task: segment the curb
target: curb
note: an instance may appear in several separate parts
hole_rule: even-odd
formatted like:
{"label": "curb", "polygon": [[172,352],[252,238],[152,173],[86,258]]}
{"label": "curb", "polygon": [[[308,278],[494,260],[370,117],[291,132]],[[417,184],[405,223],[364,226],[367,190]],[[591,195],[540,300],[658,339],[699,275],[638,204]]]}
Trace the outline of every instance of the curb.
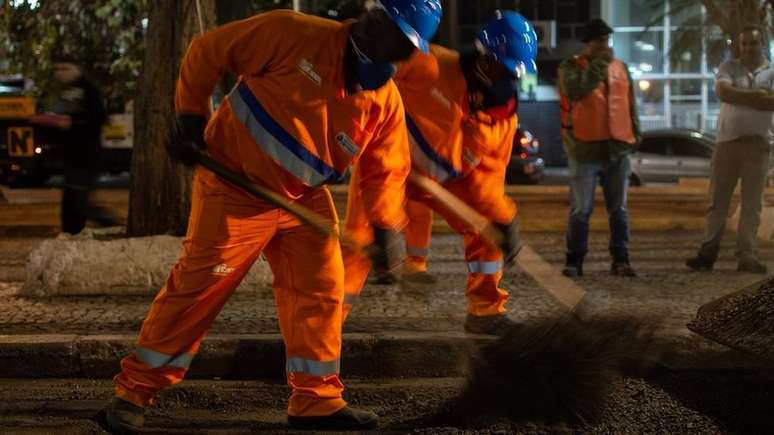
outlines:
{"label": "curb", "polygon": [[[465,375],[467,357],[476,346],[491,341],[492,337],[451,333],[386,333],[382,334],[344,334],[342,374],[347,378],[456,377]],[[0,378],[82,378],[99,379],[112,378],[119,369],[120,359],[133,351],[136,335],[63,335],[0,335]],[[284,379],[284,348],[280,334],[252,334],[248,335],[211,335],[205,339],[187,377],[197,379],[223,378],[228,379]],[[666,349],[656,361],[669,370],[682,371],[686,370],[763,371],[774,370],[774,361],[768,361],[728,349],[681,330],[657,338],[656,348]]]}

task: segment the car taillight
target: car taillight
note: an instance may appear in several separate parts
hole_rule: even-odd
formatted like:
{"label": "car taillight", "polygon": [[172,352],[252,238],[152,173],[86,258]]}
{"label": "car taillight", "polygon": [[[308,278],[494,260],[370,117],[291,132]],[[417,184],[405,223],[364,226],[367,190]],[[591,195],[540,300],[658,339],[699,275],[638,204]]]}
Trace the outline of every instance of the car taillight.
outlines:
{"label": "car taillight", "polygon": [[528,156],[527,153],[521,153],[520,156],[521,159],[523,160],[527,159]]}

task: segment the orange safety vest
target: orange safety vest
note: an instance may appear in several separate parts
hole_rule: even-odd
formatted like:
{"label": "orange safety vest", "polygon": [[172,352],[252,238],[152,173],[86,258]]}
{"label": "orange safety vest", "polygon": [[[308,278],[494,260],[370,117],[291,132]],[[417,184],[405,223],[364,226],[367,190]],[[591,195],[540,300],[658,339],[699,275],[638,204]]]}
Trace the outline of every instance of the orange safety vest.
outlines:
{"label": "orange safety vest", "polygon": [[[614,58],[609,64],[607,74],[607,80],[600,82],[596,88],[579,100],[571,101],[561,89],[560,103],[562,128],[569,131],[576,139],[585,142],[597,142],[611,140],[632,144],[636,142],[631,119],[630,98],[631,83],[628,78],[625,64]],[[580,68],[586,70],[589,66],[589,60],[583,56],[577,56],[573,59]]]}

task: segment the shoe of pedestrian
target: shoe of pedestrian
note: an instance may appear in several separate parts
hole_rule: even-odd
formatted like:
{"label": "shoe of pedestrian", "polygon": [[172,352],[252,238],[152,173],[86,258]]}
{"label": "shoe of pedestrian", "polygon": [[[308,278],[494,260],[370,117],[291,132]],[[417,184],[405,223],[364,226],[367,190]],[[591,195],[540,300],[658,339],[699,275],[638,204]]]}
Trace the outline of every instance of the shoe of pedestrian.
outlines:
{"label": "shoe of pedestrian", "polygon": [[705,272],[712,271],[714,266],[714,262],[700,256],[696,256],[698,257],[693,257],[687,260],[685,264],[691,269],[695,271],[700,271]]}
{"label": "shoe of pedestrian", "polygon": [[478,316],[468,314],[464,323],[464,329],[466,333],[483,334],[501,336],[514,328],[518,327],[520,325],[513,321],[503,314],[498,315]]}
{"label": "shoe of pedestrian", "polygon": [[747,258],[739,261],[737,270],[741,272],[746,272],[760,274],[766,274],[768,271],[767,266],[758,260],[753,258]]}
{"label": "shoe of pedestrian", "polygon": [[583,257],[576,257],[567,253],[566,258],[566,262],[565,266],[562,271],[563,275],[570,277],[578,277],[583,276]]}
{"label": "shoe of pedestrian", "polygon": [[634,270],[628,262],[613,262],[611,265],[611,275],[615,276],[632,277],[638,276]]}
{"label": "shoe of pedestrian", "polygon": [[126,434],[126,435],[139,433],[143,428],[145,420],[145,408],[136,405],[120,398],[114,397],[113,399],[103,411],[106,424],[111,431],[116,434]]}
{"label": "shoe of pedestrian", "polygon": [[410,272],[403,275],[403,279],[411,283],[420,284],[424,284],[428,285],[437,283],[437,278],[433,275],[426,271],[416,271],[414,272]]}
{"label": "shoe of pedestrian", "polygon": [[330,415],[326,416],[313,416],[309,417],[289,416],[287,418],[290,428],[304,430],[368,430],[375,429],[378,425],[378,416],[374,413],[370,411],[356,409],[346,405],[345,407]]}

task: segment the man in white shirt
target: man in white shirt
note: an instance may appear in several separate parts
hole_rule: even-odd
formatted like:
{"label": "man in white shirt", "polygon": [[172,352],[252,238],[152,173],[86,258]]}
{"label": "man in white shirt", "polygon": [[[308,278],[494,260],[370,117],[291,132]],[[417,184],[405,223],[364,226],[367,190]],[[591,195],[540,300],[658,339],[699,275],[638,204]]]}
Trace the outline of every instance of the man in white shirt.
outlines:
{"label": "man in white shirt", "polygon": [[767,273],[767,267],[757,258],[755,243],[762,205],[762,195],[766,182],[769,158],[769,148],[774,110],[774,68],[764,56],[761,29],[751,26],[742,30],[739,35],[739,58],[722,63],[716,77],[716,92],[721,102],[715,150],[712,159],[711,182],[710,189],[711,203],[706,216],[705,237],[696,257],[689,259],[685,264],[693,270],[711,271],[717,258],[732,196],[738,180],[741,179],[741,214],[738,227],[737,248],[738,270],[755,273]]}

